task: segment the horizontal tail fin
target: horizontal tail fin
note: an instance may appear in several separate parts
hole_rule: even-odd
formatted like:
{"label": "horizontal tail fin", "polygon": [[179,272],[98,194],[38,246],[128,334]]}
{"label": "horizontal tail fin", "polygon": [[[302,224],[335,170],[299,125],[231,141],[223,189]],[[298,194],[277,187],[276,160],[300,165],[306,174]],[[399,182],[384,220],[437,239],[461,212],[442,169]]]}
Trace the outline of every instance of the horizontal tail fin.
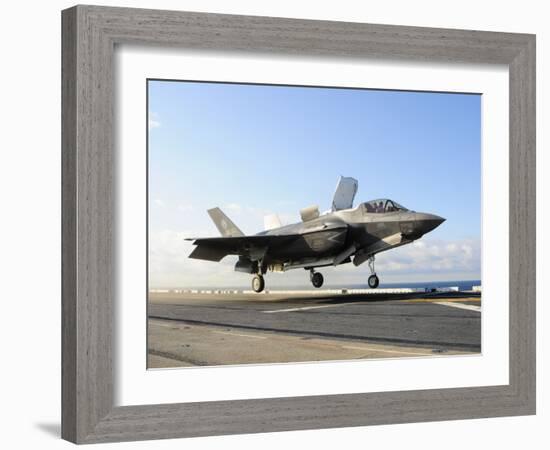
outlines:
{"label": "horizontal tail fin", "polygon": [[243,232],[224,214],[220,208],[216,207],[207,211],[212,220],[218,229],[222,236],[227,237],[237,237],[244,236]]}
{"label": "horizontal tail fin", "polygon": [[189,256],[189,258],[211,261],[218,262],[222,259],[227,255],[227,251],[223,249],[214,246],[202,245],[198,245],[192,252]]}

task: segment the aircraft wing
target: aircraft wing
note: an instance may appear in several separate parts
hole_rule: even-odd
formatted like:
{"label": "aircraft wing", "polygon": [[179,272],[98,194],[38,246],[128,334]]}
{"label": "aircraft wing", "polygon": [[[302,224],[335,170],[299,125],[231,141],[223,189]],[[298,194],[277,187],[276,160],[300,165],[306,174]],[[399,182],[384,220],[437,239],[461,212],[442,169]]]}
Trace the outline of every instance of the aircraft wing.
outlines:
{"label": "aircraft wing", "polygon": [[222,237],[200,238],[189,238],[185,240],[192,240],[197,247],[193,251],[189,256],[189,258],[199,259],[213,261],[219,261],[228,255],[233,255],[248,256],[260,254],[265,254],[268,248],[272,246],[290,243],[302,235],[296,234],[290,234],[288,235],[262,235],[242,236]]}

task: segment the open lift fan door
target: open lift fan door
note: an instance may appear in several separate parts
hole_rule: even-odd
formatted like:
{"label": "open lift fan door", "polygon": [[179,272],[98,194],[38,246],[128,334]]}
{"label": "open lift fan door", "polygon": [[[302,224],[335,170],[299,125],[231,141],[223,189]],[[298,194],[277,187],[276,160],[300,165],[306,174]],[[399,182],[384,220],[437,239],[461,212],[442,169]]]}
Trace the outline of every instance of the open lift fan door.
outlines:
{"label": "open lift fan door", "polygon": [[351,177],[340,177],[333,197],[332,208],[333,211],[341,210],[345,209],[349,209],[353,207],[353,203],[358,187],[358,181]]}

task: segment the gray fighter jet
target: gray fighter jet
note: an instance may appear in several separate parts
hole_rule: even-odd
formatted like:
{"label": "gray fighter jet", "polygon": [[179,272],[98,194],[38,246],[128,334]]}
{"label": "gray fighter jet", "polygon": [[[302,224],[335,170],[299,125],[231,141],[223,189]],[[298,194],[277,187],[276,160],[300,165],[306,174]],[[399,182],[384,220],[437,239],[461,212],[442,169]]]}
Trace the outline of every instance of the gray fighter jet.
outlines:
{"label": "gray fighter jet", "polygon": [[310,281],[316,289],[323,285],[323,275],[314,269],[321,267],[335,266],[352,262],[356,267],[367,261],[371,274],[368,279],[369,288],[378,288],[379,279],[375,272],[374,261],[377,253],[410,243],[439,226],[445,219],[436,215],[411,211],[391,199],[379,199],[365,202],[353,207],[353,202],[358,186],[358,181],[350,177],[340,177],[334,196],[331,210],[321,214],[317,206],[311,206],[300,211],[302,222],[282,226],[275,216],[268,216],[265,220],[267,230],[247,237],[219,208],[209,209],[208,213],[223,237],[199,238],[190,238],[196,247],[188,257],[192,258],[218,262],[228,255],[239,255],[235,267],[236,271],[253,274],[252,289],[260,293],[265,287],[264,274],[268,271],[283,272],[293,269],[302,268],[310,272]]}

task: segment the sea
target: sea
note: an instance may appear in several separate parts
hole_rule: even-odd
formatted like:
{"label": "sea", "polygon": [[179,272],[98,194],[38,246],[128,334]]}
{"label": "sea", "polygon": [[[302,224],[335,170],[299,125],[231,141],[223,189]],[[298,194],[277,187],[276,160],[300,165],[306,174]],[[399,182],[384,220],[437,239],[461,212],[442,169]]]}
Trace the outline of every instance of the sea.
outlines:
{"label": "sea", "polygon": [[[385,283],[381,282],[378,288],[425,288],[429,289],[433,288],[452,287],[457,287],[461,291],[465,291],[472,290],[473,286],[481,286],[481,280],[471,280],[437,281],[414,282],[392,283]],[[366,284],[361,287],[369,287]]]}
{"label": "sea", "polygon": [[[436,288],[457,287],[461,291],[468,291],[473,289],[473,286],[481,286],[481,280],[477,279],[478,280],[458,280],[436,281],[404,282],[397,282],[391,283],[380,281],[378,288],[424,288],[428,289]],[[335,284],[325,283],[322,288],[331,289],[368,289],[368,283],[341,285],[343,284]],[[296,288],[304,289],[303,285],[299,286],[288,286],[289,289]]]}

